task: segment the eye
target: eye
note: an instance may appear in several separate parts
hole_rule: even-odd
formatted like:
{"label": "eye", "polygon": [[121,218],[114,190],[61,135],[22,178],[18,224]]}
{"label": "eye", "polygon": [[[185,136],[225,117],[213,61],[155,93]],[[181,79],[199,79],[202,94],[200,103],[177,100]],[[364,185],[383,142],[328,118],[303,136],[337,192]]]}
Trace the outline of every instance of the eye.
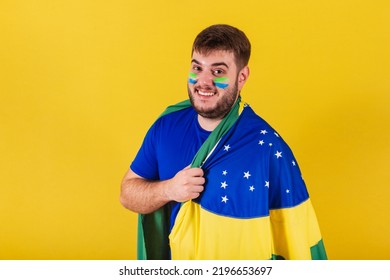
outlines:
{"label": "eye", "polygon": [[213,75],[218,76],[225,74],[225,71],[222,69],[215,69],[211,72],[213,72]]}
{"label": "eye", "polygon": [[192,69],[194,72],[198,72],[202,70],[200,66],[196,65],[194,65],[193,64]]}

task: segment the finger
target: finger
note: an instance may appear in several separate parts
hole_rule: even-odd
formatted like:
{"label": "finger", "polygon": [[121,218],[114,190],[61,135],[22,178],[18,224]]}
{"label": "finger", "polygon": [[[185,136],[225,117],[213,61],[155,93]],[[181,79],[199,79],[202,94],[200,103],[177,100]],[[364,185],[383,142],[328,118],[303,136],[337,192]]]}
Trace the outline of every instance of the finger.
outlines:
{"label": "finger", "polygon": [[189,170],[191,167],[191,165],[189,165],[185,167],[182,169],[182,171],[187,170]]}
{"label": "finger", "polygon": [[199,197],[200,195],[200,193],[193,193],[190,197],[190,199],[195,199]]}
{"label": "finger", "polygon": [[204,171],[200,168],[191,168],[187,171],[189,172],[188,175],[195,177],[202,177],[204,175]]}
{"label": "finger", "polygon": [[200,185],[198,186],[193,186],[191,189],[191,193],[201,193],[204,189],[204,187]]}
{"label": "finger", "polygon": [[205,183],[205,178],[203,177],[192,177],[191,180],[191,184],[196,185],[198,185],[203,186]]}

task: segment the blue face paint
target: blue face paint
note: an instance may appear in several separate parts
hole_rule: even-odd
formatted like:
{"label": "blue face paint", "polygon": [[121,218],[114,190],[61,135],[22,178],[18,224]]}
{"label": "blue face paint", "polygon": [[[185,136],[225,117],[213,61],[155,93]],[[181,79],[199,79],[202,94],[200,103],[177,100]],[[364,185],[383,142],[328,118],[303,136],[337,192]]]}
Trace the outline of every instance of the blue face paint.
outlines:
{"label": "blue face paint", "polygon": [[228,87],[229,86],[228,81],[230,80],[226,77],[222,77],[218,78],[215,78],[213,79],[214,83],[215,86],[219,88],[224,89]]}
{"label": "blue face paint", "polygon": [[191,84],[196,84],[197,82],[197,74],[196,74],[192,72],[191,73],[190,71],[189,76],[188,82]]}

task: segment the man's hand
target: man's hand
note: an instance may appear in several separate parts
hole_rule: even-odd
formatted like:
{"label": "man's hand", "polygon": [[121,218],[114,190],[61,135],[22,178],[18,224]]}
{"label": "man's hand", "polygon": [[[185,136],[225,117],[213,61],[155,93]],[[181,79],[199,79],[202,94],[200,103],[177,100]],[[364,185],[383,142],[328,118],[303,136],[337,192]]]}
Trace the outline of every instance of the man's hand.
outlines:
{"label": "man's hand", "polygon": [[168,199],[173,201],[182,202],[193,199],[197,198],[204,189],[205,178],[203,177],[204,173],[201,168],[191,168],[188,166],[180,171],[171,179],[170,179],[168,184],[166,184],[165,193]]}
{"label": "man's hand", "polygon": [[172,179],[160,181],[152,181],[141,177],[129,169],[122,180],[120,200],[123,206],[132,211],[143,214],[151,213],[171,201],[183,202],[192,199],[199,197],[200,193],[204,190],[203,186],[205,182],[203,170],[200,168],[191,168],[189,166],[178,172]]}

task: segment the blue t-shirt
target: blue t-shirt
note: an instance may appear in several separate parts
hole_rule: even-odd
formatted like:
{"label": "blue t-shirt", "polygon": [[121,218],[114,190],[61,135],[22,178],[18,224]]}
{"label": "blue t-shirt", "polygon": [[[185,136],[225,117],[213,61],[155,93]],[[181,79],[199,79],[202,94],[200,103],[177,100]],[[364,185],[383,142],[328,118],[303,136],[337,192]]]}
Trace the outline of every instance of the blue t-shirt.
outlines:
{"label": "blue t-shirt", "polygon": [[177,172],[183,169],[190,164],[196,153],[207,138],[211,132],[207,131],[200,127],[197,117],[197,113],[191,107],[186,109],[171,113],[160,118],[154,123],[147,133],[143,143],[139,151],[131,165],[131,169],[137,174],[142,177],[151,180],[164,180],[169,179],[175,176]]}
{"label": "blue t-shirt", "polygon": [[[173,178],[179,171],[190,165],[195,155],[203,143],[207,138],[211,132],[205,130],[199,125],[197,112],[191,107],[164,116],[158,119],[150,128],[146,135],[142,145],[130,167],[137,174],[145,179],[154,180],[165,180]],[[171,222],[171,227],[180,205],[178,202],[171,202],[172,211]]]}

